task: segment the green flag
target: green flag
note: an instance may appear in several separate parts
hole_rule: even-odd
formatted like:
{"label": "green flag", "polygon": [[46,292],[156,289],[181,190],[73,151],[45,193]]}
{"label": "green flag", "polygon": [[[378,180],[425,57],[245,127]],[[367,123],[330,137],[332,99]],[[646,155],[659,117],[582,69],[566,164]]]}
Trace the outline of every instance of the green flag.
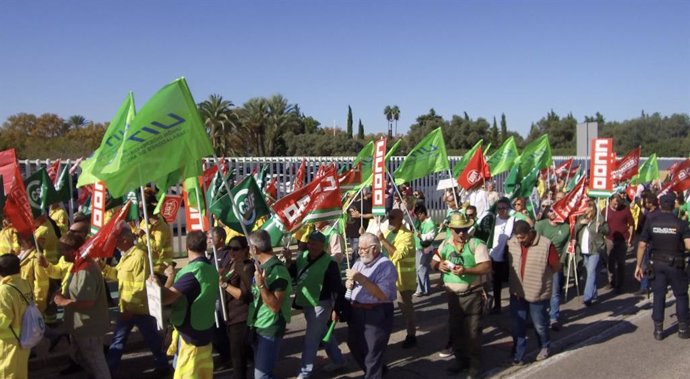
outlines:
{"label": "green flag", "polygon": [[568,183],[566,183],[566,193],[572,191],[572,190],[582,177],[585,173],[585,171],[583,168],[583,164],[581,164],[578,168],[577,174],[573,176],[575,177],[570,178]]}
{"label": "green flag", "polygon": [[42,168],[25,179],[25,185],[27,194],[32,212],[34,218],[42,215],[49,205],[59,201],[58,195],[55,190],[46,169]]}
{"label": "green flag", "polygon": [[118,113],[117,118],[124,118],[125,122],[112,122],[100,146],[94,155],[95,162],[92,167],[92,175],[106,182],[107,187],[113,196],[121,197],[131,189],[144,185],[154,178],[166,178],[165,183],[173,183],[185,178],[200,176],[202,172],[201,159],[205,156],[213,154],[213,149],[194,101],[184,78],[180,78],[162,88],[143,106],[138,114],[132,118],[134,108],[133,99],[122,116]]}
{"label": "green flag", "polygon": [[[373,170],[372,163],[370,163],[368,171],[362,170],[362,179],[363,177],[362,183],[353,189],[352,191],[358,191],[362,188],[366,187],[370,187],[372,183]],[[401,142],[400,138],[391,148],[389,148],[384,160],[386,167],[388,162],[398,148]],[[371,152],[372,156],[372,161],[373,163],[373,147]]]}
{"label": "green flag", "polygon": [[527,145],[520,156],[518,177],[525,178],[535,167],[539,169],[545,168],[551,166],[553,162],[552,159],[552,155],[548,135],[545,134]]}
{"label": "green flag", "polygon": [[224,224],[230,228],[240,233],[244,233],[241,223],[246,227],[247,231],[251,231],[258,218],[270,214],[269,208],[266,204],[261,191],[258,187],[253,176],[248,174],[240,183],[230,190],[236,205],[241,215],[238,215],[234,212],[232,204],[225,188],[215,189],[215,196],[209,204],[209,211],[219,219]]}
{"label": "green flag", "polygon": [[512,199],[519,197],[527,198],[532,194],[533,190],[537,183],[539,177],[540,169],[535,167],[526,176],[520,180],[513,187],[513,189],[510,193],[506,188],[506,196]]}
{"label": "green flag", "polygon": [[405,158],[402,163],[393,174],[396,184],[398,185],[418,179],[433,173],[449,169],[449,164],[441,126],[431,132],[416,145]]}
{"label": "green flag", "polygon": [[483,139],[478,140],[474,146],[464,154],[460,161],[456,164],[453,170],[453,178],[457,178],[467,165],[472,157],[473,157],[476,151],[483,143]]}
{"label": "green flag", "polygon": [[639,168],[639,172],[637,176],[633,178],[632,182],[635,184],[641,184],[648,183],[659,178],[659,173],[656,153],[652,153],[648,158]]}
{"label": "green flag", "polygon": [[485,147],[487,148],[483,148],[483,152],[485,159],[489,156],[488,154],[492,146],[492,144],[490,141],[489,144]]}
{"label": "green flag", "polygon": [[71,189],[69,185],[69,168],[66,164],[59,176],[57,182],[55,189],[59,201],[69,201],[71,197]]}
{"label": "green flag", "polygon": [[140,214],[139,213],[139,201],[137,191],[130,191],[123,197],[122,202],[126,202],[131,199],[132,202],[128,212],[127,221],[139,221]]}
{"label": "green flag", "polygon": [[272,215],[259,229],[267,231],[271,239],[271,243],[273,247],[281,246],[282,240],[285,235],[287,235],[287,231],[285,230],[285,226],[281,223],[279,219]]}
{"label": "green flag", "polygon": [[490,168],[491,175],[495,176],[504,172],[510,170],[515,160],[519,155],[515,141],[513,136],[511,136],[487,159],[487,163]]}
{"label": "green flag", "polygon": [[362,174],[371,172],[372,168],[373,161],[373,157],[374,141],[372,140],[367,143],[358,154],[353,162],[352,167],[356,167],[361,161],[362,165],[361,170]]}

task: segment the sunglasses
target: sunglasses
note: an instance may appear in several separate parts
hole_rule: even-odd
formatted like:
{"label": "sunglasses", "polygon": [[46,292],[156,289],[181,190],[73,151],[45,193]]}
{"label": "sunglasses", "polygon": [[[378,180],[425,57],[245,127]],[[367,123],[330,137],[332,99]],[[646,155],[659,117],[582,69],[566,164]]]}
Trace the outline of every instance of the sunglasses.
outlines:
{"label": "sunglasses", "polygon": [[458,234],[461,233],[467,233],[469,229],[470,228],[451,228],[454,232]]}

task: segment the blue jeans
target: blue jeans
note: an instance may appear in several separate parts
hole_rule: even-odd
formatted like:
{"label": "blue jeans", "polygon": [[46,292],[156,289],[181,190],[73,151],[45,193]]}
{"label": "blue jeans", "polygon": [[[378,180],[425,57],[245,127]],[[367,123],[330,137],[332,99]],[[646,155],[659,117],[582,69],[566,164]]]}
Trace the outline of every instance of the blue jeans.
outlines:
{"label": "blue jeans", "polygon": [[[314,362],[322,339],[326,333],[332,310],[332,305],[330,300],[324,300],[314,307],[305,307],[303,310],[307,326],[306,327],[304,339],[304,346],[302,354],[300,373],[304,379],[310,377],[314,367]],[[332,333],[330,341],[325,344],[324,348],[328,356],[334,363],[339,364],[344,363],[344,359],[338,345],[335,334]]]}
{"label": "blue jeans", "polygon": [[254,348],[255,353],[254,360],[254,379],[270,379],[274,378],[273,371],[277,362],[280,346],[282,341],[282,337],[272,336],[264,336],[257,333]]}
{"label": "blue jeans", "polygon": [[547,310],[549,301],[545,300],[537,302],[528,302],[522,298],[518,298],[511,294],[510,301],[510,305],[511,315],[513,319],[513,359],[519,361],[524,361],[527,345],[526,333],[528,317],[532,317],[531,318],[540,348],[550,348],[549,317]]}
{"label": "blue jeans", "polygon": [[587,275],[586,280],[583,297],[583,300],[585,303],[593,301],[597,299],[597,277],[598,273],[597,271],[600,258],[599,254],[582,254]]}
{"label": "blue jeans", "polygon": [[417,250],[416,254],[417,270],[417,280],[418,284],[416,292],[418,293],[425,294],[425,295],[430,293],[430,280],[429,276],[430,270],[430,265],[433,255],[431,252],[424,254],[421,250]]}
{"label": "blue jeans", "polygon": [[558,321],[560,314],[560,309],[561,293],[562,283],[564,282],[563,277],[562,270],[553,274],[552,285],[552,292],[550,302],[550,317],[551,321]]}
{"label": "blue jeans", "polygon": [[156,367],[164,368],[168,366],[168,360],[163,350],[163,341],[162,337],[158,332],[155,318],[149,315],[133,315],[127,320],[123,320],[121,314],[117,321],[111,343],[106,358],[110,371],[115,372],[120,361],[129,335],[133,327],[136,325],[150,349],[153,355]]}

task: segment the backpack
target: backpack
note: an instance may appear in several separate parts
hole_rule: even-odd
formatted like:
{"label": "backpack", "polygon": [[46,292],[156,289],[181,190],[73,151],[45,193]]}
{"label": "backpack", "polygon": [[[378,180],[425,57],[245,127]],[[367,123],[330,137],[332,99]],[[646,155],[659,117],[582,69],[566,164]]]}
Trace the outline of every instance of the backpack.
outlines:
{"label": "backpack", "polygon": [[18,337],[10,325],[10,329],[22,348],[26,349],[30,349],[37,345],[43,338],[45,331],[45,325],[43,317],[36,304],[33,300],[28,300],[21,292],[18,288],[11,284],[7,283],[7,285],[17,291],[27,304],[27,307],[22,317],[21,332]]}

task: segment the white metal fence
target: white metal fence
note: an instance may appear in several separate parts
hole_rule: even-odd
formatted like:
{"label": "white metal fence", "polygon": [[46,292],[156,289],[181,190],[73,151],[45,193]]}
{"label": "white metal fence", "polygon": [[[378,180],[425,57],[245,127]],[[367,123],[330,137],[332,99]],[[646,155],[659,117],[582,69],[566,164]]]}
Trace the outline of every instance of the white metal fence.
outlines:
{"label": "white metal fence", "polygon": [[[236,179],[240,179],[265,165],[269,178],[278,177],[278,197],[285,195],[292,187],[292,181],[302,161],[306,159],[306,182],[310,182],[321,164],[335,163],[340,167],[345,166],[350,167],[355,157],[336,157],[325,156],[321,157],[230,157],[224,158],[230,169],[235,171]],[[442,193],[436,190],[439,180],[448,178],[448,172],[441,172],[416,180],[411,183],[412,188],[421,191],[425,197],[425,202],[431,217],[437,220],[445,216],[446,208],[442,200]],[[55,160],[19,160],[20,166],[25,178],[42,167],[48,167]],[[174,246],[177,252],[184,251],[181,237],[183,233],[185,218],[181,216],[170,226],[174,236]],[[659,170],[666,170],[674,163],[687,158],[658,158]],[[394,156],[388,163],[389,172],[393,172],[402,163],[404,156]],[[507,174],[501,174],[494,178],[497,189],[501,190]],[[575,165],[585,164],[589,168],[589,157],[574,157]],[[570,157],[558,156],[552,158],[556,166]],[[449,159],[452,167],[463,157],[452,155]],[[207,166],[215,163],[214,158],[210,158],[205,161]],[[63,164],[73,165],[74,160],[62,160]],[[173,192],[180,193],[180,188],[172,188]],[[647,159],[642,157],[642,161]]]}

